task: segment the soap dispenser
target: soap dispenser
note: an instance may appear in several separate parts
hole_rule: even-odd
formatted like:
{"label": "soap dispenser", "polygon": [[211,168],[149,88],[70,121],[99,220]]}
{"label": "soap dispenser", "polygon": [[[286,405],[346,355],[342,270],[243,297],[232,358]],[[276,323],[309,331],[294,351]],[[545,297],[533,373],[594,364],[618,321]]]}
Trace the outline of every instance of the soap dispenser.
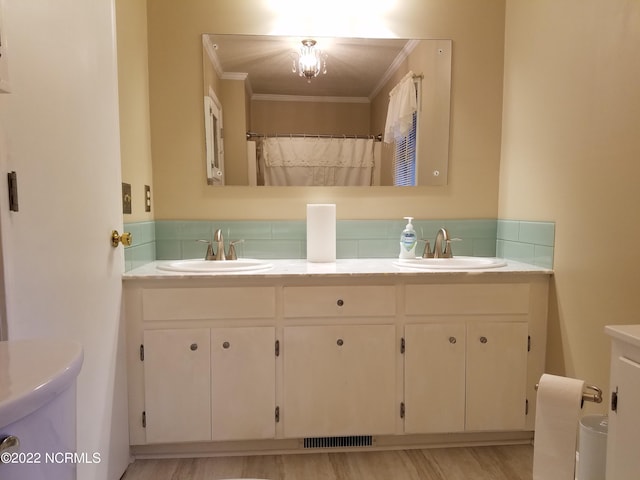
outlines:
{"label": "soap dispenser", "polygon": [[400,241],[400,250],[399,259],[416,259],[415,251],[417,240],[416,233],[412,224],[413,217],[404,217],[408,222],[401,234]]}

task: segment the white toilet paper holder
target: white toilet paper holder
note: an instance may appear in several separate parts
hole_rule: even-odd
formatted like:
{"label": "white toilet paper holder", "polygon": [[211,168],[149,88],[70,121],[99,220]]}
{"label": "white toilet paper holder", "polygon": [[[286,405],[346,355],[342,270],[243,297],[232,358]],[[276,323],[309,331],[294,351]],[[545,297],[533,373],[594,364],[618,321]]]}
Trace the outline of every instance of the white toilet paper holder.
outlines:
{"label": "white toilet paper holder", "polygon": [[[592,385],[585,385],[585,390],[588,390],[582,392],[581,409],[586,401],[597,403],[602,403],[603,400],[602,391],[599,387]],[[539,384],[535,384],[535,390],[537,391],[539,387]]]}

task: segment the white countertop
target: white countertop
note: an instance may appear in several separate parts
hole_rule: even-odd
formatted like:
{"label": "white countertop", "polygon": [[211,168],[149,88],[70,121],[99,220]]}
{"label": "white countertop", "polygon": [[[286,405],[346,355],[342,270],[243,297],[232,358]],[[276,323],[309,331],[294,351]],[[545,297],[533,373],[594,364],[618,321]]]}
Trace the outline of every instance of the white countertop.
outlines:
{"label": "white countertop", "polygon": [[17,340],[0,342],[0,428],[13,423],[43,406],[71,386],[80,371],[83,360],[83,351],[80,345],[73,342],[58,340]]}
{"label": "white countertop", "polygon": [[418,269],[398,266],[393,263],[398,261],[394,258],[375,258],[373,259],[340,259],[332,263],[311,263],[304,259],[284,259],[264,260],[273,265],[269,270],[230,272],[202,273],[165,271],[156,268],[160,265],[171,263],[173,261],[155,261],[127,272],[123,276],[123,280],[160,279],[217,277],[232,277],[236,278],[245,277],[257,278],[298,277],[317,277],[322,276],[331,277],[376,276],[380,275],[389,276],[460,275],[488,275],[508,273],[527,274],[544,274],[551,275],[553,270],[515,261],[507,260],[506,266],[494,268],[461,270],[455,269]]}
{"label": "white countertop", "polygon": [[640,324],[636,324],[634,325],[611,325],[605,327],[605,333],[612,337],[612,338],[620,340],[640,348]]}

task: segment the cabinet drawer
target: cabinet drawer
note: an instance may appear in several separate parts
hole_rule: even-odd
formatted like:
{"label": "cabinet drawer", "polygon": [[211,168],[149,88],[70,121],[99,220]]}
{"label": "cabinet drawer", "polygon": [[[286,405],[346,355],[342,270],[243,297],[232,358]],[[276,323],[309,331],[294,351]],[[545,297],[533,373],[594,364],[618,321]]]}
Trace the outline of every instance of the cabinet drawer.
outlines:
{"label": "cabinet drawer", "polygon": [[284,317],[321,317],[392,316],[396,314],[395,295],[395,288],[391,286],[325,286],[321,287],[284,287]]}
{"label": "cabinet drawer", "polygon": [[143,304],[143,320],[186,320],[239,318],[237,319],[258,318],[269,318],[275,316],[275,289],[271,287],[222,287],[218,288],[189,288],[145,289],[142,294]]}
{"label": "cabinet drawer", "polygon": [[405,309],[407,315],[486,314],[525,314],[529,312],[530,294],[530,288],[528,284],[466,284],[437,285],[407,285],[405,292]]}

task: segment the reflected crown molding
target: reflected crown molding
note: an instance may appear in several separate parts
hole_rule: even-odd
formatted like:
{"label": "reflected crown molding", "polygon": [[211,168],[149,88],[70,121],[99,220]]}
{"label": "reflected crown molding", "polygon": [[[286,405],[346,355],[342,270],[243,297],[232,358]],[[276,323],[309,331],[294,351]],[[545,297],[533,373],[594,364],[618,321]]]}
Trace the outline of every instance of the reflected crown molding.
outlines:
{"label": "reflected crown molding", "polygon": [[378,83],[374,88],[369,97],[370,99],[374,99],[376,96],[397,70],[402,62],[407,58],[420,42],[420,40],[412,39],[406,43],[404,47],[389,67],[385,73],[380,79]]}
{"label": "reflected crown molding", "polygon": [[255,94],[251,96],[251,100],[286,102],[312,102],[319,103],[317,102],[336,103],[357,103],[368,104],[371,102],[369,98],[363,97],[346,97],[312,96],[286,95],[265,94]]}

